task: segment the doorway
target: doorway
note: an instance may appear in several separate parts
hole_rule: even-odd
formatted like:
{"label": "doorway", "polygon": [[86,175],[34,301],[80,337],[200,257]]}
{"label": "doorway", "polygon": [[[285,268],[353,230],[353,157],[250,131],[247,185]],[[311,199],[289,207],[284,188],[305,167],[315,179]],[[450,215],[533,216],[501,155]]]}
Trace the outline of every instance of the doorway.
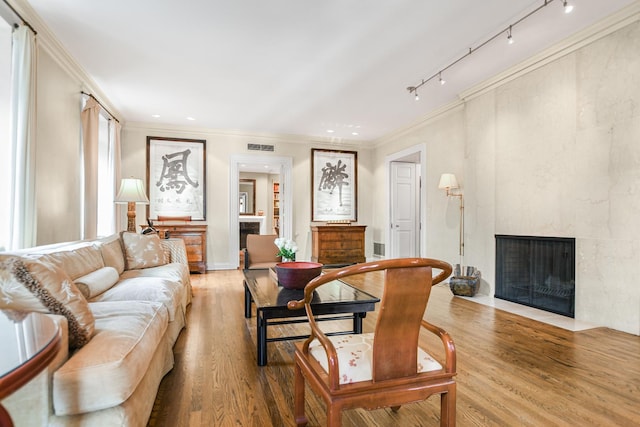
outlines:
{"label": "doorway", "polygon": [[385,249],[385,258],[418,257],[426,255],[426,227],[421,225],[426,223],[426,210],[423,206],[426,200],[426,186],[421,185],[422,178],[426,163],[426,144],[419,144],[386,157],[387,185],[387,203],[388,223],[385,234],[385,241],[387,245]]}
{"label": "doorway", "polygon": [[[239,262],[240,238],[240,221],[239,202],[240,196],[239,185],[241,171],[250,172],[260,170],[269,170],[270,175],[279,175],[279,189],[281,200],[279,207],[279,235],[288,239],[292,237],[293,222],[292,215],[293,211],[292,196],[292,158],[260,155],[232,155],[230,159],[229,194],[229,254],[230,268],[236,268]],[[271,226],[265,234],[270,234],[272,230]]]}

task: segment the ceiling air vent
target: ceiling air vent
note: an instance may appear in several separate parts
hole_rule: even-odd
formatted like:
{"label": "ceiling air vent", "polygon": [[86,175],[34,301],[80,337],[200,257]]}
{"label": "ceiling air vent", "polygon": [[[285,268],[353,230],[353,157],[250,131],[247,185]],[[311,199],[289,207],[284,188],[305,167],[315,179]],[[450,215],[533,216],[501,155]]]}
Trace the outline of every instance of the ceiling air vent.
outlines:
{"label": "ceiling air vent", "polygon": [[253,151],[263,151],[274,152],[274,145],[269,145],[253,144],[249,143],[247,146],[248,150]]}

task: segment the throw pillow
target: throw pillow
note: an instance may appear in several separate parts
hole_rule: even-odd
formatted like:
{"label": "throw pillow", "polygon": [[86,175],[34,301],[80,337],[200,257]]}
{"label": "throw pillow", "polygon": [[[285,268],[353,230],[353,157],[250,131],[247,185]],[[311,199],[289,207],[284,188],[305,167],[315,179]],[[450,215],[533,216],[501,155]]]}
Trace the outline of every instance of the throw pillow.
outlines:
{"label": "throw pillow", "polygon": [[116,269],[112,267],[104,267],[86,275],[76,279],[74,283],[87,300],[88,300],[102,293],[112,287],[119,280],[119,275]]}
{"label": "throw pillow", "polygon": [[116,269],[119,275],[124,271],[125,265],[124,257],[121,240],[119,236],[112,240],[104,242],[100,242],[98,246],[102,254],[105,266],[110,266]]}
{"label": "throw pillow", "polygon": [[144,235],[131,232],[122,232],[122,238],[128,270],[136,269],[140,269],[158,266],[166,264],[165,253],[158,235],[156,234],[150,234]]}
{"label": "throw pillow", "polygon": [[73,349],[80,348],[89,341],[94,331],[95,321],[92,313],[86,300],[65,272],[51,263],[14,256],[0,255],[0,308],[23,311],[34,311],[65,316],[68,322],[69,340],[69,346]]}

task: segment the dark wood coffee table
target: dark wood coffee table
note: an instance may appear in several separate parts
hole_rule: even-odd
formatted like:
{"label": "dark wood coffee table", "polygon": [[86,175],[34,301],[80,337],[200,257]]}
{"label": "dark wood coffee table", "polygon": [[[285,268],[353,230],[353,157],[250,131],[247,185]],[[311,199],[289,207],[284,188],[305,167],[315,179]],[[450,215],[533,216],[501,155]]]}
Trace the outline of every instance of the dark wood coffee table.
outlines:
{"label": "dark wood coffee table", "polygon": [[[267,342],[290,340],[307,338],[308,335],[277,337],[267,338],[267,326],[308,322],[305,310],[288,310],[287,303],[292,300],[300,300],[303,296],[303,291],[286,289],[278,285],[273,271],[269,269],[255,270],[243,270],[244,276],[245,306],[245,318],[250,318],[252,314],[252,301],[255,305],[257,322],[257,365],[262,366],[267,365]],[[311,304],[315,315],[323,316],[315,320],[322,321],[353,319],[353,330],[333,333],[335,334],[362,333],[362,319],[366,317],[367,312],[374,311],[378,298],[351,286],[341,281],[337,280],[326,284],[317,289]]]}

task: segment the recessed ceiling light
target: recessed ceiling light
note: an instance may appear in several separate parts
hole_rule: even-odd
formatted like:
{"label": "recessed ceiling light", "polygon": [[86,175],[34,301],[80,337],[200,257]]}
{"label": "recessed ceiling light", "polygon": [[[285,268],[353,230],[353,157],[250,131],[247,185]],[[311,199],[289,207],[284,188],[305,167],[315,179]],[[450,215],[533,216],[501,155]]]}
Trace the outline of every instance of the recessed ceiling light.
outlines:
{"label": "recessed ceiling light", "polygon": [[356,136],[360,134],[357,132],[352,132],[352,135]]}
{"label": "recessed ceiling light", "polygon": [[191,117],[187,117],[186,119],[190,121],[195,121],[195,118]]}
{"label": "recessed ceiling light", "polygon": [[151,117],[155,118],[159,118],[161,116],[158,114],[152,114]]}
{"label": "recessed ceiling light", "polygon": [[327,132],[329,133],[333,133],[336,132],[332,129],[327,129]]}

